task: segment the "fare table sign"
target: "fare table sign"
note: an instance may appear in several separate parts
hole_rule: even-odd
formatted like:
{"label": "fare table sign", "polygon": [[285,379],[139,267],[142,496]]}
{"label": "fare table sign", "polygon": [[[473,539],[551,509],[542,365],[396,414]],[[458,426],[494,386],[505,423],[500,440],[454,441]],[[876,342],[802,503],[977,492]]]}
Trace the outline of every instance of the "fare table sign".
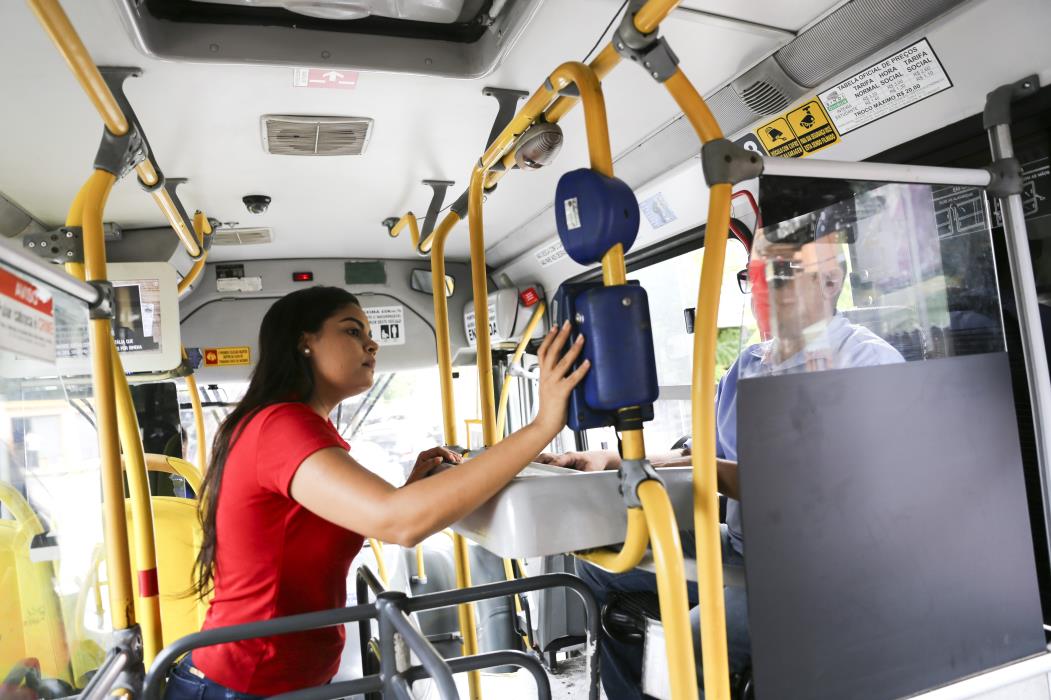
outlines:
{"label": "fare table sign", "polygon": [[54,362],[56,353],[55,334],[54,299],[47,290],[5,269],[0,268],[0,349],[10,351],[16,354],[50,362]]}

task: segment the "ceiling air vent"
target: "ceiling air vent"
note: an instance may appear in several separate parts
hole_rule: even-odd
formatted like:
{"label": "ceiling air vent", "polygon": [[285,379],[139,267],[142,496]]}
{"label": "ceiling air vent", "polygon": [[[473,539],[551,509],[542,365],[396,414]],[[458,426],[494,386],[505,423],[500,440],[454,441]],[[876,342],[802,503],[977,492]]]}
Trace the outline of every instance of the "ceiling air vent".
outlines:
{"label": "ceiling air vent", "polygon": [[224,228],[216,229],[211,238],[212,245],[255,245],[268,243],[272,241],[271,229],[264,227],[256,228]]}
{"label": "ceiling air vent", "polygon": [[325,117],[264,115],[261,120],[264,150],[272,154],[309,156],[361,155],[367,146],[373,122],[371,118],[353,117]]}

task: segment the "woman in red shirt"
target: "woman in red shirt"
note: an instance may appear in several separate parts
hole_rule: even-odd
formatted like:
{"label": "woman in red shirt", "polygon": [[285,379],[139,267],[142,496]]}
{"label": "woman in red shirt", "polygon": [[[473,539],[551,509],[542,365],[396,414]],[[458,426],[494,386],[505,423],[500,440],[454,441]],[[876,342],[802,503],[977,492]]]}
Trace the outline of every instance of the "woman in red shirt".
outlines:
{"label": "woman in red shirt", "polygon": [[[378,346],[372,339],[369,322],[356,297],[340,287],[312,287],[282,297],[265,314],[260,332],[258,362],[244,397],[219,428],[200,497],[203,538],[195,569],[195,589],[202,596],[215,589],[204,629],[345,606],[348,569],[366,536],[410,547],[462,518],[492,497],[553,439],[565,424],[567,396],[588,370],[587,362],[569,372],[583,345],[578,341],[560,358],[569,326],[549,331],[539,350],[541,403],[536,420],[468,462],[421,481],[441,461],[459,463],[461,457],[439,446],[421,453],[405,486],[395,488],[355,461],[327,416],[340,402],[372,386]],[[337,671],[344,642],[342,626],[201,648],[172,669],[165,700],[227,700],[270,695],[327,683]]]}

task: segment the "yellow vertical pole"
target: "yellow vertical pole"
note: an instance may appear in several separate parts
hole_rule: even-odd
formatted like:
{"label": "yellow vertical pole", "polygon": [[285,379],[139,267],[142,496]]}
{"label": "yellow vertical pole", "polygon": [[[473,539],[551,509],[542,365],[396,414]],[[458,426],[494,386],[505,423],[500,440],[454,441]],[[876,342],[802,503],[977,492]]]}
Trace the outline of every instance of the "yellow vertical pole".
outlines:
{"label": "yellow vertical pole", "polygon": [[475,165],[470,181],[468,199],[468,215],[473,302],[475,315],[477,368],[484,444],[488,447],[498,440],[496,427],[495,392],[492,370],[491,340],[488,331],[489,325],[488,302],[488,273],[485,260],[484,234],[482,202],[485,169]]}
{"label": "yellow vertical pole", "polygon": [[[435,229],[431,237],[430,249],[432,281],[432,294],[434,307],[437,357],[441,391],[444,438],[447,445],[458,445],[452,371],[451,348],[447,299],[445,295],[445,266],[444,253],[446,239],[461,218],[456,212],[450,211]],[[473,603],[458,604],[458,616],[462,639],[462,649],[464,657],[478,654],[476,621]],[[467,588],[471,586],[471,576],[468,543],[462,535],[452,533],[454,561],[457,588]],[[471,670],[468,674],[470,700],[481,700],[480,673]]]}
{"label": "yellow vertical pole", "polygon": [[[115,629],[125,629],[135,624],[122,470],[113,377],[111,320],[106,318],[90,320],[89,332],[93,390],[95,400],[103,497],[103,518],[111,619]],[[111,174],[96,169],[90,177],[75,202],[82,205],[79,212],[72,209],[66,225],[83,228],[85,277],[89,281],[106,281],[107,275],[102,226],[102,211],[116,178]]]}
{"label": "yellow vertical pole", "polygon": [[[715,450],[715,357],[717,341],[717,320],[729,224],[732,189],[731,184],[715,184],[711,188],[703,258],[697,305],[697,329],[695,333],[692,376],[693,493],[698,569],[698,591],[700,600],[703,671],[706,697],[716,700],[728,700],[729,685],[723,585]],[[701,97],[680,69],[664,83],[697,132],[702,144],[723,137],[718,124]]]}
{"label": "yellow vertical pole", "polygon": [[138,596],[137,601],[138,621],[142,629],[144,663],[148,668],[163,646],[153,514],[144,452],[135,407],[116,347],[111,338],[108,350],[112,355],[113,374],[119,433],[127,479],[133,535],[130,541],[134,546],[134,563],[137,569]]}
{"label": "yellow vertical pole", "polygon": [[[144,663],[148,666],[163,646],[163,640],[152,505],[148,482],[146,461],[133,400],[121,362],[111,335],[104,351],[111,355],[113,389],[119,438],[128,488],[133,536],[128,541],[134,548],[134,565],[137,570],[137,617],[142,631]],[[85,265],[72,263],[65,266],[70,273],[84,280]],[[90,223],[86,220],[83,225],[86,258]],[[123,476],[121,491],[123,500]],[[101,208],[99,212],[101,227]]]}
{"label": "yellow vertical pole", "polygon": [[[195,376],[191,373],[185,378],[193,412],[196,441],[196,458],[198,470],[203,474],[208,470],[207,457],[207,441],[203,410],[199,389]],[[183,350],[184,359],[186,357],[185,350]]]}

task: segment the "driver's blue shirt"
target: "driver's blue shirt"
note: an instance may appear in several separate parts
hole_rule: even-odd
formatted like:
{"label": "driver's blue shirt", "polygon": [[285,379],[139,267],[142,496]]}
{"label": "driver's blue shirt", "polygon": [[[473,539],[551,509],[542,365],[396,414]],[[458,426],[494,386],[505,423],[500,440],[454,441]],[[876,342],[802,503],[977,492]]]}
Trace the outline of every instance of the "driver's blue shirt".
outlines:
{"label": "driver's blue shirt", "polygon": [[[737,388],[740,379],[802,371],[806,360],[803,352],[775,365],[767,359],[772,355],[772,342],[750,345],[739,356],[719,383],[716,394],[716,457],[737,462]],[[836,314],[823,332],[827,347],[834,349],[837,368],[863,367],[904,362],[903,358],[897,350],[867,328],[851,324],[841,315]],[[727,503],[726,522],[731,545],[739,553],[744,554],[740,502],[729,498]]]}

